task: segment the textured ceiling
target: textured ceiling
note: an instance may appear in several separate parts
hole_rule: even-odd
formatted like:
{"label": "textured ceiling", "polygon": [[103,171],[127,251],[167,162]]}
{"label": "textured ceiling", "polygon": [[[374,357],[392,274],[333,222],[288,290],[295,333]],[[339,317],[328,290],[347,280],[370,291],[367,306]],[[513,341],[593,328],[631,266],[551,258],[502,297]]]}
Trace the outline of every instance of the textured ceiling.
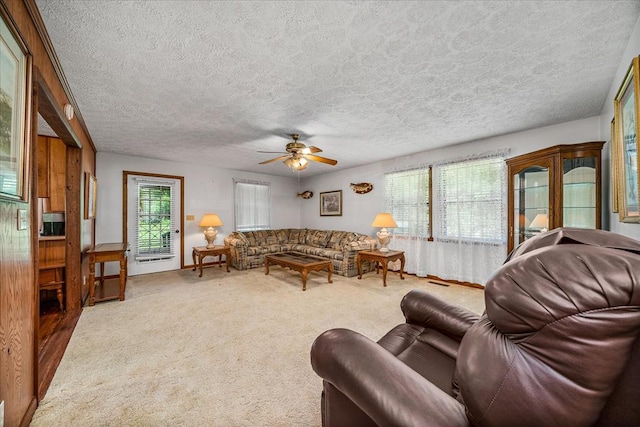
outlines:
{"label": "textured ceiling", "polygon": [[213,165],[226,168],[292,176],[281,162],[258,166],[259,162],[275,156],[256,151],[283,151],[287,134],[297,132],[307,138],[306,142],[324,149],[321,155],[338,160],[337,166],[314,163],[301,173],[308,176],[467,141],[599,115],[640,11],[639,1],[595,1],[383,2],[337,1],[328,2],[96,1],[62,1],[36,0],[69,84],[98,151]]}

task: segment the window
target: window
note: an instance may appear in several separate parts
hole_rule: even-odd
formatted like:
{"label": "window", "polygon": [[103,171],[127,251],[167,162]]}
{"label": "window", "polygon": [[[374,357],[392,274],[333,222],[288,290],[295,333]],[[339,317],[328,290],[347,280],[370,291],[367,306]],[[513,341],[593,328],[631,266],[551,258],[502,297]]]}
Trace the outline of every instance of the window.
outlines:
{"label": "window", "polygon": [[161,183],[154,183],[142,180],[138,182],[137,199],[137,205],[138,209],[136,226],[137,246],[136,254],[138,259],[147,256],[155,256],[159,254],[174,254],[171,232],[175,229],[173,211],[175,200],[173,185]]}
{"label": "window", "polygon": [[234,180],[235,216],[235,230],[240,231],[248,231],[255,230],[270,229],[270,184],[259,182],[238,180]]}
{"label": "window", "polygon": [[390,212],[398,225],[393,231],[395,236],[430,238],[430,214],[429,210],[430,202],[430,168],[423,168],[385,174],[384,180],[385,202],[385,211]]}
{"label": "window", "polygon": [[506,210],[506,176],[504,159],[500,157],[491,157],[448,164],[435,167],[437,187],[437,196],[435,200],[438,220],[437,233],[439,238],[489,242],[502,242],[505,238],[505,229],[504,214]]}

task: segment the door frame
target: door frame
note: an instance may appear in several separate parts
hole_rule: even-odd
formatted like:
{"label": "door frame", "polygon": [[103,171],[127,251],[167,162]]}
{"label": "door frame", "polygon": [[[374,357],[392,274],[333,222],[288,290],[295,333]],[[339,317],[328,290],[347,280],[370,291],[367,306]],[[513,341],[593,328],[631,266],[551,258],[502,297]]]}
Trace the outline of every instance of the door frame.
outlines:
{"label": "door frame", "polygon": [[180,269],[184,269],[184,213],[184,177],[180,176],[161,174],[143,172],[129,171],[124,170],[123,173],[123,205],[122,228],[123,232],[122,241],[128,244],[128,181],[129,175],[143,176],[147,177],[179,180],[180,184],[180,198],[179,202],[180,210],[180,215],[179,226],[181,231],[179,238],[180,242],[179,246],[180,258]]}

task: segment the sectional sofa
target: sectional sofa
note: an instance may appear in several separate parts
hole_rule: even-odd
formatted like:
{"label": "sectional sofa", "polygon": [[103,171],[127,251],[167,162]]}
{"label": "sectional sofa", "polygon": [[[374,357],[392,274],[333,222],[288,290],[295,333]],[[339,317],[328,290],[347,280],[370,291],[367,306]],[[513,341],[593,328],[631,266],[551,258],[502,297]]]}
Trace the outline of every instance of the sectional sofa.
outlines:
{"label": "sectional sofa", "polygon": [[[332,260],[335,274],[350,277],[358,274],[356,259],[357,252],[361,250],[374,250],[377,246],[376,240],[369,236],[355,232],[308,229],[282,229],[239,232],[233,232],[224,239],[225,245],[230,247],[231,256],[230,265],[239,270],[244,270],[263,266],[265,254],[289,251],[294,251],[326,258]],[[368,262],[363,264],[363,271],[369,271],[373,268]]]}

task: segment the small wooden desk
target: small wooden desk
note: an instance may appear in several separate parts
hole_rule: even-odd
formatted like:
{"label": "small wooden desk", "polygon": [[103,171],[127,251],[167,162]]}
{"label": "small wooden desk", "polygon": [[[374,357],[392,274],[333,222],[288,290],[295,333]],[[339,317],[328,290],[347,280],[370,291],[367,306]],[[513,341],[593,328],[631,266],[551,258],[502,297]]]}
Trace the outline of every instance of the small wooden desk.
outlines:
{"label": "small wooden desk", "polygon": [[[230,248],[225,246],[216,246],[213,248],[208,248],[205,246],[199,246],[197,247],[193,247],[192,256],[194,265],[193,270],[194,272],[199,265],[200,272],[199,277],[202,277],[203,271],[203,259],[207,256],[218,256],[218,264],[221,269],[221,265],[222,255],[225,255],[226,271],[229,272]],[[196,264],[196,258],[197,257],[198,261]]]}
{"label": "small wooden desk", "polygon": [[400,278],[404,281],[403,273],[405,262],[404,251],[398,251],[390,250],[387,252],[382,252],[378,250],[374,251],[359,251],[357,257],[357,263],[359,275],[357,279],[362,279],[362,260],[369,260],[375,262],[376,270],[377,275],[379,271],[379,264],[382,264],[383,272],[383,286],[387,287],[386,280],[388,268],[388,263],[399,259],[401,261]]}
{"label": "small wooden desk", "polygon": [[[123,302],[125,298],[127,267],[127,257],[128,245],[125,243],[103,243],[95,246],[87,251],[89,258],[89,287],[90,291],[89,306],[93,306],[97,302],[118,299]],[[110,286],[105,277],[104,262],[119,261],[120,269],[118,287]],[[96,298],[96,292],[95,263],[100,262],[99,294]]]}

